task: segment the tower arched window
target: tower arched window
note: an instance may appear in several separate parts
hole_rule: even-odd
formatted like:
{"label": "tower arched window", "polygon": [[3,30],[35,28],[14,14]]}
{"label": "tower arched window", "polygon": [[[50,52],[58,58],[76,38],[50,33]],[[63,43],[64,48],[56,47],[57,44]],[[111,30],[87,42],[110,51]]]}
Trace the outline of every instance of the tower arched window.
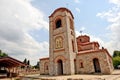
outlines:
{"label": "tower arched window", "polygon": [[61,19],[58,19],[56,22],[56,28],[62,27],[61,26]]}
{"label": "tower arched window", "polygon": [[74,29],[73,22],[72,18],[71,20],[70,18],[70,28],[73,29]]}
{"label": "tower arched window", "polygon": [[55,40],[55,47],[56,49],[63,48],[63,39],[60,35],[59,37],[56,37]]}
{"label": "tower arched window", "polygon": [[74,41],[72,39],[72,48],[73,52],[75,52]]}

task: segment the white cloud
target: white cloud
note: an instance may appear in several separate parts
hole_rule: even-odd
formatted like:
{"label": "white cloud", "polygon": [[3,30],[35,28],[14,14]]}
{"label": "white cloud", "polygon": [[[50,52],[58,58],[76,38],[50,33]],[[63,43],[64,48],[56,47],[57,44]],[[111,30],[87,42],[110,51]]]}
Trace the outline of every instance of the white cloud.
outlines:
{"label": "white cloud", "polygon": [[109,0],[109,2],[117,5],[120,6],[120,0]]}
{"label": "white cloud", "polygon": [[32,0],[0,0],[0,49],[7,53],[9,55],[21,60],[25,60],[23,59],[26,58],[30,59],[32,64],[37,64],[35,63],[38,59],[39,61],[40,56],[47,56],[48,52],[48,46],[49,46],[48,42],[39,42],[34,39],[29,33],[29,31],[39,29],[45,28],[44,29],[48,30],[48,22],[44,20],[44,14],[40,11],[33,7],[30,2]]}
{"label": "white cloud", "polygon": [[80,13],[80,9],[79,8],[75,8],[75,10],[79,13]]}
{"label": "white cloud", "polygon": [[83,25],[81,28],[80,26],[80,30],[83,31],[86,29]]}
{"label": "white cloud", "polygon": [[110,36],[108,36],[112,39],[108,42],[105,43],[107,44],[105,44],[107,48],[108,48],[111,53],[115,50],[120,50],[120,42],[119,44],[120,38],[120,0],[109,0],[110,3],[114,4],[114,7],[113,7],[107,11],[101,12],[103,13],[99,13],[96,15],[104,19],[105,19],[110,23],[108,27],[108,28],[111,32]]}
{"label": "white cloud", "polygon": [[74,0],[76,4],[77,3],[81,3],[80,2],[79,0]]}

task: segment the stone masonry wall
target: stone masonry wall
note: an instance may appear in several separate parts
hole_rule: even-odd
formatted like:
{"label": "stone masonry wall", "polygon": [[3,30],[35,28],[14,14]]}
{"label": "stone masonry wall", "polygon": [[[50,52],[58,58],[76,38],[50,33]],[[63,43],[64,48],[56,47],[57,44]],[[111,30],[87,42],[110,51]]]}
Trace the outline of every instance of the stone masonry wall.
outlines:
{"label": "stone masonry wall", "polygon": [[[108,61],[108,57],[107,59],[108,55],[106,55],[107,53],[106,54],[104,50],[100,50],[95,52],[80,53],[77,55],[76,64],[77,68],[77,72],[78,74],[83,73],[94,73],[95,71],[93,61],[94,58],[97,58],[99,61],[100,66],[101,70],[101,73],[104,74],[110,74],[113,69],[113,68],[110,67],[112,63],[109,63]],[[81,66],[81,61],[83,63],[83,67],[79,67]]]}
{"label": "stone masonry wall", "polygon": [[49,58],[43,58],[45,59],[40,59],[40,74],[44,75],[45,74],[49,74]]}

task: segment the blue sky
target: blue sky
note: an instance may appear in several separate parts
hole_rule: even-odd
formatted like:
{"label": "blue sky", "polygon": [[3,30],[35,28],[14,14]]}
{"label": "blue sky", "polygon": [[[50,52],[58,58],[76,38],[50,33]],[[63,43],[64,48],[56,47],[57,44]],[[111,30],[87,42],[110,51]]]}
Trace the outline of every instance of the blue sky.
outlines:
{"label": "blue sky", "polygon": [[[50,1],[44,0],[46,1],[34,0],[32,3],[32,5],[38,9],[43,11],[43,13],[47,16],[45,17],[48,22],[48,16],[56,9],[60,7],[66,7],[71,10],[75,18],[75,26],[76,30],[80,31],[83,26],[86,30],[85,29],[85,33],[94,34],[95,36],[99,36],[103,37],[105,36],[101,36],[106,32],[108,31],[104,28],[108,25],[107,21],[104,20],[99,17],[95,16],[97,15],[97,13],[104,11],[105,11],[111,8],[113,6],[106,0],[98,0],[100,1],[94,0],[93,1],[87,0],[67,0],[63,1],[59,0],[55,1],[51,1],[51,3],[47,3]],[[92,31],[95,30],[97,31]]]}
{"label": "blue sky", "polygon": [[97,41],[101,44],[100,45],[106,48],[107,48],[111,55],[112,55],[113,51],[116,50],[120,50],[120,42],[119,44],[120,38],[120,33],[119,35],[120,29],[120,0],[91,0],[93,1],[87,0],[63,0],[65,1],[57,0],[8,0],[0,0],[0,49],[5,52],[9,55],[18,59],[22,61],[26,58],[29,59],[32,65],[37,63],[35,62],[39,61],[39,59],[43,57],[47,57],[49,54],[49,18],[48,18],[52,13],[54,10],[60,7],[65,7],[72,11],[73,16],[74,14],[74,19],[76,36],[80,35],[80,29],[84,32],[81,34],[85,34],[90,36],[91,37],[91,41]]}

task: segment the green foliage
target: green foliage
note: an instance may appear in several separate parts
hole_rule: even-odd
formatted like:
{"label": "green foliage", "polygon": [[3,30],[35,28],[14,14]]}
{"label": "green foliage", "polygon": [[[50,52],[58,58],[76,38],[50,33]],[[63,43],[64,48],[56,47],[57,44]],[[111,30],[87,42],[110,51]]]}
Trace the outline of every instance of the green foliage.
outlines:
{"label": "green foliage", "polygon": [[113,54],[113,57],[115,57],[119,56],[120,58],[120,51],[115,50]]}
{"label": "green foliage", "polygon": [[1,49],[0,52],[0,57],[5,57],[9,55],[3,52],[2,51]]}
{"label": "green foliage", "polygon": [[30,61],[25,58],[23,62],[24,63],[28,65],[30,65]]}
{"label": "green foliage", "polygon": [[27,64],[27,59],[25,58],[23,62],[23,63]]}
{"label": "green foliage", "polygon": [[120,65],[120,57],[118,55],[117,57],[113,57],[113,64],[114,68],[118,68],[118,65]]}
{"label": "green foliage", "polygon": [[30,65],[30,61],[28,59],[27,64]]}
{"label": "green foliage", "polygon": [[[24,63],[28,65],[27,67],[30,67],[30,61],[25,58],[23,62]],[[25,68],[25,66],[20,67],[23,68]]]}
{"label": "green foliage", "polygon": [[114,68],[118,68],[118,65],[120,65],[120,51],[115,50],[113,54],[113,64]]}
{"label": "green foliage", "polygon": [[34,67],[32,68],[39,69],[39,60],[36,65],[32,66]]}

